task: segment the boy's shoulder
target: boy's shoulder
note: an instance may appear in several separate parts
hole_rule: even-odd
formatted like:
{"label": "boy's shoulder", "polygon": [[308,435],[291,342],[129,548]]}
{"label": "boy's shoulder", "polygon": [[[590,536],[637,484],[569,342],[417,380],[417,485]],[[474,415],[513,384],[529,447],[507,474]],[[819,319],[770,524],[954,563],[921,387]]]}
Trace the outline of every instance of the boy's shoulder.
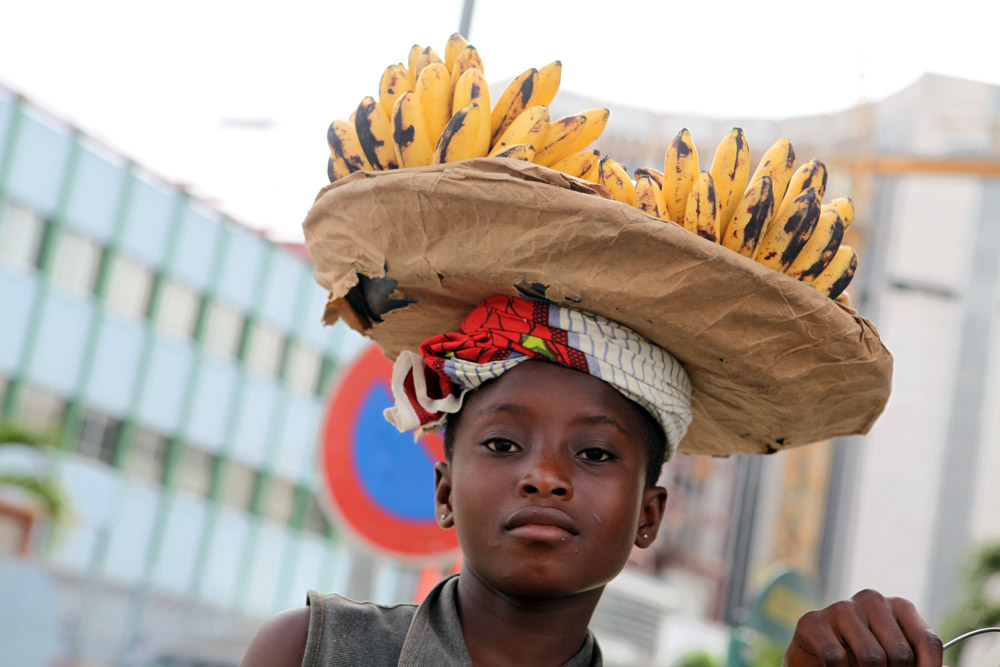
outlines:
{"label": "boy's shoulder", "polygon": [[256,634],[241,664],[245,667],[268,665],[295,667],[304,664],[374,665],[395,663],[402,648],[417,605],[410,603],[388,605],[350,600],[336,594],[322,594],[315,591],[308,591],[308,606],[283,611],[269,619]]}

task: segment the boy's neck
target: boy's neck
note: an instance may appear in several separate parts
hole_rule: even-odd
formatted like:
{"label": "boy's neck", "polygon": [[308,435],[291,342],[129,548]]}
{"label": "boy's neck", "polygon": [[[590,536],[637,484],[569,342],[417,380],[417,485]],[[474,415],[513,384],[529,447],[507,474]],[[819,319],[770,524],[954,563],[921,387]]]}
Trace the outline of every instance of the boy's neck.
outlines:
{"label": "boy's neck", "polygon": [[530,598],[509,596],[493,589],[467,568],[463,568],[458,584],[457,603],[464,638],[474,667],[488,667],[495,665],[527,664],[560,666],[579,651],[585,640],[587,629],[604,587],[571,596],[555,598]]}

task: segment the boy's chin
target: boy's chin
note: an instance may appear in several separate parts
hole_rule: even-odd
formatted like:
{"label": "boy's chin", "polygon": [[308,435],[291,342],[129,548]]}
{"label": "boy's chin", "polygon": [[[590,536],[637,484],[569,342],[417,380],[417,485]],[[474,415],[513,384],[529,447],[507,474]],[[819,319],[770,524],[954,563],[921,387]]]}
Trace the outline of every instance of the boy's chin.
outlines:
{"label": "boy's chin", "polygon": [[624,565],[615,572],[601,573],[594,573],[590,576],[573,571],[564,566],[545,567],[538,563],[525,563],[520,567],[507,567],[497,572],[486,570],[485,575],[473,570],[467,561],[463,567],[463,577],[467,572],[479,580],[489,588],[505,596],[527,599],[552,599],[594,594],[600,595],[604,587],[623,569]]}

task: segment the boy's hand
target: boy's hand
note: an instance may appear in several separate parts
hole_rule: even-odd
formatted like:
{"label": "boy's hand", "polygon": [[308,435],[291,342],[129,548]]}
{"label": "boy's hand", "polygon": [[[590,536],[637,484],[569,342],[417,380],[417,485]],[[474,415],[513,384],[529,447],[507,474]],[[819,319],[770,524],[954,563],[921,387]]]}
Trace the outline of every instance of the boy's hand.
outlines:
{"label": "boy's hand", "polygon": [[783,667],[886,666],[941,667],[943,658],[942,642],[917,612],[913,604],[903,598],[886,598],[874,591],[866,590],[858,593],[849,600],[836,603],[824,609],[807,613],[797,623],[793,638],[786,651]]}

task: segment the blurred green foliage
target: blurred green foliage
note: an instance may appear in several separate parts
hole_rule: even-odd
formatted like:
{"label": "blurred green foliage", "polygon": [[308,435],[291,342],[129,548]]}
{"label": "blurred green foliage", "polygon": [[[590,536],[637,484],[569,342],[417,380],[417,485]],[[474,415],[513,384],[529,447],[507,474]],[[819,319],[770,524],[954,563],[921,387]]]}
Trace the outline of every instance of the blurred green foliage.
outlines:
{"label": "blurred green foliage", "polygon": [[[964,571],[960,602],[947,618],[940,634],[941,639],[946,642],[957,636],[978,628],[1000,626],[1000,599],[987,599],[987,592],[991,590],[995,593],[1000,589],[1000,584],[987,585],[990,580],[1000,576],[1000,543],[991,543],[982,546],[972,554]],[[967,643],[963,642],[945,652],[945,664],[958,664],[960,656]]]}

